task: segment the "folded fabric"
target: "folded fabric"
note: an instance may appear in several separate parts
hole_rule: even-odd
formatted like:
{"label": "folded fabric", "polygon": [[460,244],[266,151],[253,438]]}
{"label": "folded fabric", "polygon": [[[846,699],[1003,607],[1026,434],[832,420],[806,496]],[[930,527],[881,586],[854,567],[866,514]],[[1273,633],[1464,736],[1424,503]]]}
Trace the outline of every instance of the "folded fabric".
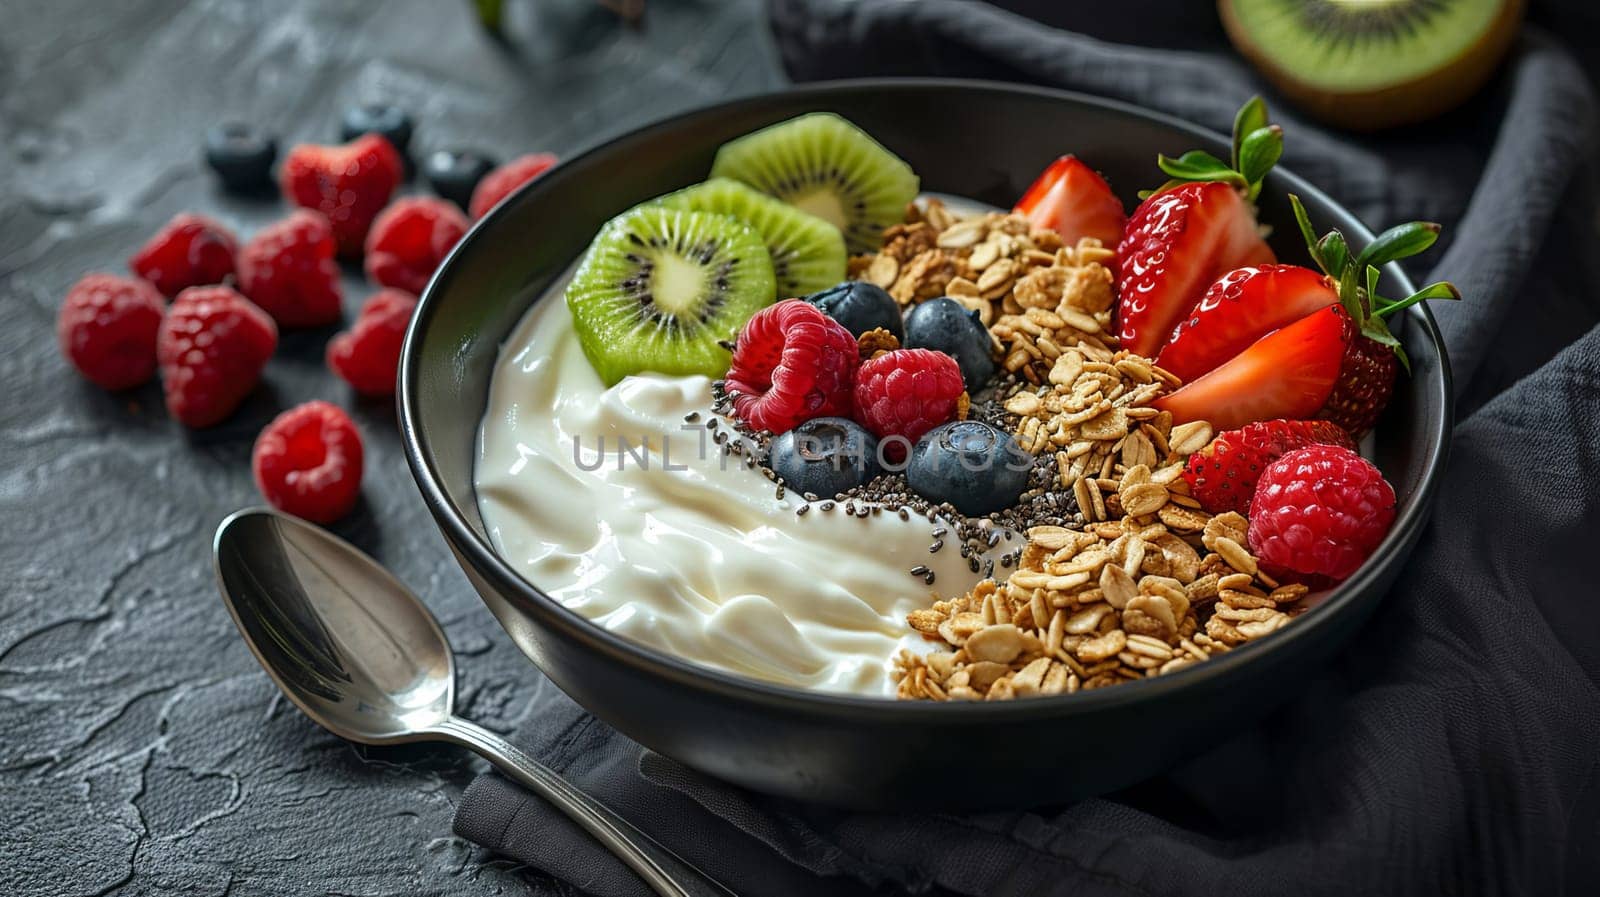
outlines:
{"label": "folded fabric", "polygon": [[[1326,132],[1275,105],[1291,136],[1285,162],[1375,225],[1425,217],[1445,222],[1448,245],[1429,277],[1455,280],[1467,300],[1436,307],[1455,369],[1460,420],[1435,515],[1400,580],[1365,630],[1293,701],[1227,742],[1134,789],[1048,811],[962,815],[845,813],[756,795],[706,778],[629,742],[548,687],[517,739],[654,836],[741,894],[955,893],[981,895],[1385,893],[1600,893],[1600,589],[1586,563],[1600,543],[1600,285],[1597,261],[1596,103],[1581,72],[1556,40],[1530,28],[1501,79],[1469,107],[1425,128],[1361,140]],[[1262,85],[1237,58],[1189,33],[1180,52],[1105,43],[978,3],[773,0],[772,20],[788,70],[799,79],[885,74],[966,75],[1024,80],[1117,97],[1225,131],[1235,108]],[[598,895],[647,894],[628,870],[545,804],[491,773],[467,790],[455,819],[458,833]],[[1125,23],[1159,15],[1157,1],[1139,0],[1092,13]],[[1082,15],[1080,5],[1012,2],[1039,15]]]}

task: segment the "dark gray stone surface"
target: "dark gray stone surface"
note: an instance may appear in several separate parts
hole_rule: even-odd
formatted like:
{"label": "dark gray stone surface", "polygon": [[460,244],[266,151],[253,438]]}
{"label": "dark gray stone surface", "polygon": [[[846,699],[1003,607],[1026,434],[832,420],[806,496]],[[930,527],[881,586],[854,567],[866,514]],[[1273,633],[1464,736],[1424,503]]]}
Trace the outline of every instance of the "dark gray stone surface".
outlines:
{"label": "dark gray stone surface", "polygon": [[[357,402],[321,365],[327,331],[286,333],[258,393],[217,429],[189,434],[163,413],[158,385],[111,396],[76,378],[57,354],[54,313],[69,284],[88,270],[123,271],[127,255],[173,213],[191,208],[217,215],[244,236],[286,210],[278,201],[224,198],[198,160],[202,130],[221,118],[245,118],[276,132],[283,143],[336,140],[340,108],[359,99],[396,100],[418,116],[417,149],[472,144],[504,156],[545,148],[563,154],[651,119],[733,93],[772,89],[781,79],[755,0],[651,0],[643,28],[628,29],[590,0],[511,0],[512,50],[502,49],[476,29],[467,0],[381,2],[11,0],[0,5],[0,610],[0,893],[8,895],[175,894],[408,894],[558,893],[557,885],[480,852],[449,833],[454,801],[482,764],[450,748],[356,749],[318,730],[277,694],[243,646],[216,595],[208,559],[211,530],[228,511],[257,501],[247,462],[254,433],[281,408],[318,396],[352,409],[367,438],[364,502],[336,531],[376,554],[436,610],[460,655],[462,712],[494,729],[515,726],[544,682],[504,636],[455,567],[414,490],[388,403]],[[353,274],[346,282],[347,312],[371,291]]]}

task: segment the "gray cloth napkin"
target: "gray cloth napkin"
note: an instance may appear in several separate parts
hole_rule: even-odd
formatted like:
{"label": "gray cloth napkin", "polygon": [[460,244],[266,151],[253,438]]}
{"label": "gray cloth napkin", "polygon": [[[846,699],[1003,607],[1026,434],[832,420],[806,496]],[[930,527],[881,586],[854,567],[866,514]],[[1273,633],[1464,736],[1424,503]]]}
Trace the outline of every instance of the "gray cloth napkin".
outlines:
{"label": "gray cloth napkin", "polygon": [[[1253,729],[1136,788],[1051,811],[964,815],[849,814],[755,795],[703,777],[629,742],[549,688],[518,740],[672,848],[742,894],[954,893],[975,895],[1360,894],[1591,894],[1600,892],[1600,587],[1589,561],[1600,546],[1600,194],[1595,164],[1597,106],[1584,76],[1557,38],[1529,27],[1503,75],[1473,104],[1432,124],[1361,140],[1317,128],[1280,101],[1272,110],[1290,133],[1285,162],[1376,226],[1421,217],[1445,222],[1447,241],[1413,273],[1456,281],[1468,299],[1434,306],[1450,348],[1461,419],[1434,518],[1400,580],[1365,630],[1301,695]],[[772,22],[787,68],[797,80],[887,74],[957,75],[1030,81],[1115,97],[1226,131],[1237,105],[1263,87],[1191,1],[1130,0],[1092,9],[1102,32],[1125,38],[1144,32],[1159,50],[1085,37],[1085,5],[1010,0],[1011,11],[966,1],[772,0]],[[471,785],[456,812],[456,832],[600,896],[646,894],[633,875],[545,804],[492,773]]]}

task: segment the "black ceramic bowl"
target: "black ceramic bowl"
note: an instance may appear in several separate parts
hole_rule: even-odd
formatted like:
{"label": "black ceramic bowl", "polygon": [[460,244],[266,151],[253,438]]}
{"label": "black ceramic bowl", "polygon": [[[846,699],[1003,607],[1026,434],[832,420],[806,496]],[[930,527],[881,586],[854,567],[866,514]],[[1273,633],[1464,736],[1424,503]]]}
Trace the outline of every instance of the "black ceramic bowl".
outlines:
{"label": "black ceramic bowl", "polygon": [[[423,296],[407,337],[400,377],[400,410],[409,463],[426,502],[465,572],[514,641],[557,685],[589,710],[638,742],[711,775],[764,792],[858,808],[1017,807],[1064,801],[1129,785],[1235,732],[1294,692],[1359,627],[1385,592],[1424,525],[1443,462],[1451,422],[1449,374],[1436,326],[1424,307],[1412,308],[1399,325],[1412,364],[1377,432],[1376,458],[1400,496],[1397,522],[1376,555],[1326,601],[1271,637],[1174,674],[1076,694],[988,704],[913,703],[815,693],[713,671],[605,631],[554,601],[494,552],[479,514],[472,484],[477,436],[490,376],[502,342],[535,298],[582,252],[603,222],[634,204],[703,179],[721,142],[803,113],[828,109],[852,120],[913,165],[926,189],[1006,207],[1059,152],[1074,151],[1105,172],[1132,209],[1135,189],[1158,181],[1155,156],[1199,147],[1226,157],[1224,137],[1127,106],[1063,92],[976,82],[919,79],[843,82],[728,102],[647,126],[569,160],[515,195],[477,225],[447,260]],[[1285,259],[1304,259],[1286,194],[1300,194],[1319,226],[1339,226],[1356,242],[1371,239],[1369,230],[1311,185],[1280,169],[1267,180],[1261,211]],[[952,763],[983,771],[981,788],[939,789]],[[1403,295],[1411,287],[1396,267],[1388,287]],[[961,109],[960,127],[951,127],[950,109]]]}

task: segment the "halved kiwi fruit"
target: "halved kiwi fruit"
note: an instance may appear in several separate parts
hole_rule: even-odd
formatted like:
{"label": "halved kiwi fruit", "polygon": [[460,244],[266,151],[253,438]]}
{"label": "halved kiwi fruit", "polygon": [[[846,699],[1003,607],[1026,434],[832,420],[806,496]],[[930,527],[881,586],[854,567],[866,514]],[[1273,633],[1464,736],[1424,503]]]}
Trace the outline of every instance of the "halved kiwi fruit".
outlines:
{"label": "halved kiwi fruit", "polygon": [[726,373],[731,355],[718,341],[730,339],[754,312],[774,301],[775,291],[772,264],[759,234],[748,225],[730,216],[649,205],[633,209],[608,222],[596,237],[564,293],[575,331],[588,359],[607,386],[640,371],[716,377]]}
{"label": "halved kiwi fruit", "polygon": [[1284,94],[1320,119],[1354,130],[1373,130],[1421,121],[1451,109],[1473,95],[1485,83],[1517,34],[1525,0],[1219,0],[1219,11],[1231,40]]}
{"label": "halved kiwi fruit", "polygon": [[839,229],[830,223],[739,182],[726,178],[715,178],[662,197],[658,202],[668,207],[730,215],[747,223],[760,234],[770,255],[776,282],[776,297],[783,298],[804,296],[845,280],[847,258],[843,237]]}
{"label": "halved kiwi fruit", "polygon": [[717,153],[710,175],[736,179],[835,225],[841,230],[852,253],[878,249],[883,229],[902,220],[906,206],[919,193],[919,180],[909,165],[841,116],[829,113],[811,113],[752,133],[723,145]]}

